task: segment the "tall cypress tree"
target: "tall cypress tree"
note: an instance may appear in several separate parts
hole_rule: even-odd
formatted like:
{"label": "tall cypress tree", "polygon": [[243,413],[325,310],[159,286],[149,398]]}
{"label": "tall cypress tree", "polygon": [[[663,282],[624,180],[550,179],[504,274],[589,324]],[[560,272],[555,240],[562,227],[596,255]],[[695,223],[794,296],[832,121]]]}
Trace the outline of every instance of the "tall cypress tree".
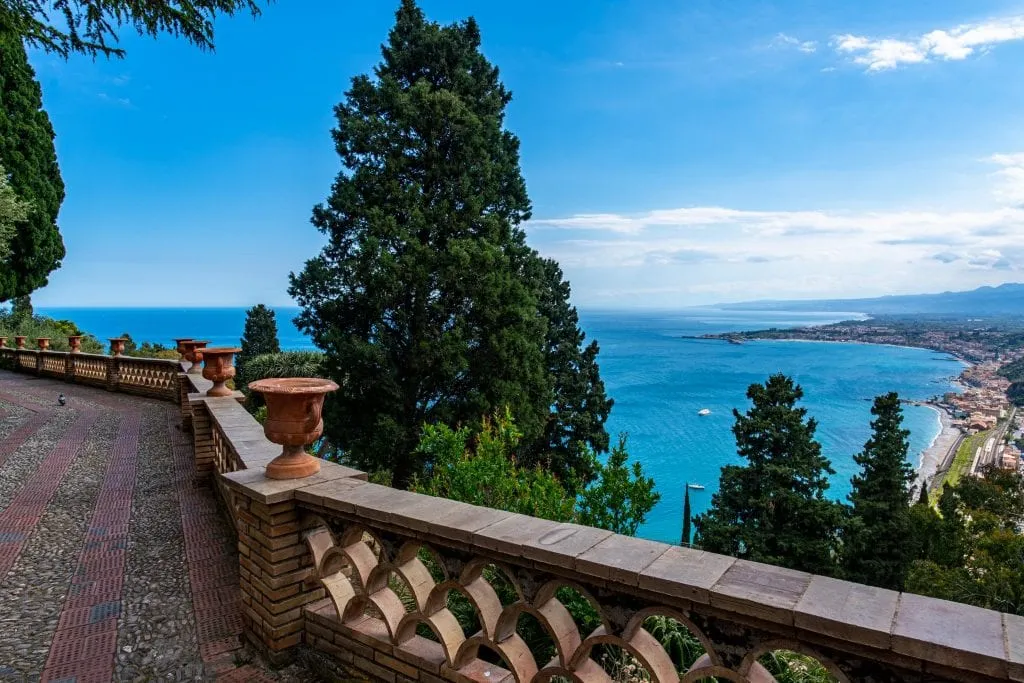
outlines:
{"label": "tall cypress tree", "polygon": [[0,302],[27,295],[48,283],[48,274],[59,267],[66,252],[56,222],[65,193],[56,157],[53,128],[43,107],[40,86],[28,61],[21,37],[4,22],[0,20],[0,162],[10,175],[10,186],[19,197],[30,206],[27,220],[19,222],[10,241],[8,258],[0,272]]}
{"label": "tall cypress tree", "polygon": [[447,26],[430,23],[412,0],[403,0],[373,76],[356,76],[343,102],[336,107],[335,145],[344,166],[326,203],[314,209],[313,224],[328,237],[328,245],[291,280],[290,292],[303,309],[296,322],[325,353],[325,370],[342,384],[326,405],[325,433],[349,461],[366,469],[391,469],[395,485],[405,486],[423,465],[414,452],[424,422],[470,423],[506,405],[528,443],[543,436],[554,398],[554,383],[547,372],[542,344],[548,335],[547,320],[538,311],[537,285],[526,274],[536,271],[520,224],[529,217],[531,208],[519,167],[519,140],[504,128],[504,111],[511,97],[480,50],[480,32],[474,19]]}
{"label": "tall cypress tree", "polygon": [[245,383],[244,370],[246,363],[254,357],[263,354],[280,352],[275,312],[263,304],[259,304],[247,310],[245,324],[240,346],[242,351],[236,356],[235,364],[237,369],[235,386],[239,387]]}
{"label": "tall cypress tree", "polygon": [[710,510],[695,519],[697,545],[707,550],[819,574],[835,574],[837,541],[842,508],[824,497],[828,484],[827,475],[835,473],[814,438],[816,420],[806,417],[806,409],[796,405],[803,395],[802,388],[785,375],[775,374],[763,385],[755,384],[748,387],[747,396],[753,404],[745,415],[734,409],[735,424],[733,428],[739,456],[747,461],[747,465],[727,465],[722,468],[719,491],[713,496]]}
{"label": "tall cypress tree", "polygon": [[909,430],[903,429],[903,416],[898,394],[891,392],[875,399],[871,412],[875,419],[871,423],[872,433],[862,452],[854,456],[854,460],[863,470],[852,478],[852,490],[849,497],[852,506],[843,532],[842,575],[849,580],[894,590],[901,590],[909,567],[914,558],[908,538],[910,533],[909,498],[909,485],[914,476],[913,469],[907,461],[909,446]]}
{"label": "tall cypress tree", "polygon": [[689,483],[685,487],[684,500],[681,545],[687,547],[691,546],[691,540],[692,536],[691,529],[691,508],[689,492]]}

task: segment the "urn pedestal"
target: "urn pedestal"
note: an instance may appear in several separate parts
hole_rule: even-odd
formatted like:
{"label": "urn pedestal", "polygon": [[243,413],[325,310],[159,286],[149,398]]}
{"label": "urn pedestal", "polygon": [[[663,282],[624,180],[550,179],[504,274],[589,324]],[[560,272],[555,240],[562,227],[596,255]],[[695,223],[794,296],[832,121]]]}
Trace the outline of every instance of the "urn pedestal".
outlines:
{"label": "urn pedestal", "polygon": [[14,338],[16,345],[16,349],[25,349],[25,343],[27,336],[20,335],[16,335]]}
{"label": "urn pedestal", "polygon": [[202,349],[202,355],[203,365],[202,376],[215,384],[207,391],[205,395],[214,397],[231,396],[233,392],[226,385],[227,381],[236,375],[236,369],[233,364],[233,355],[241,351],[241,348],[227,347],[212,347]]}
{"label": "urn pedestal", "polygon": [[172,340],[175,342],[175,347],[180,356],[179,361],[187,360],[186,354],[186,350],[184,346],[184,342],[192,341],[192,338],[176,338]]}
{"label": "urn pedestal", "polygon": [[207,340],[183,340],[181,343],[185,351],[185,358],[192,364],[186,373],[191,374],[200,374],[202,370],[202,358],[203,360],[202,349],[210,342]]}
{"label": "urn pedestal", "polygon": [[80,353],[81,341],[84,335],[68,335],[68,342],[70,350],[70,353]]}
{"label": "urn pedestal", "polygon": [[304,452],[304,447],[314,443],[323,433],[322,408],[326,393],[338,390],[338,385],[330,380],[315,378],[275,378],[255,381],[248,385],[249,389],[263,394],[267,408],[267,417],[264,428],[267,439],[283,446],[282,453],[266,466],[266,476],[271,479],[298,479],[317,473],[320,469],[320,460]]}
{"label": "urn pedestal", "polygon": [[48,350],[50,342],[50,338],[37,338],[38,350],[43,351]]}
{"label": "urn pedestal", "polygon": [[124,354],[125,344],[127,340],[123,338],[109,338],[110,346],[110,356],[121,356]]}
{"label": "urn pedestal", "polygon": [[0,348],[7,348],[7,341],[8,337],[4,336],[0,338]]}

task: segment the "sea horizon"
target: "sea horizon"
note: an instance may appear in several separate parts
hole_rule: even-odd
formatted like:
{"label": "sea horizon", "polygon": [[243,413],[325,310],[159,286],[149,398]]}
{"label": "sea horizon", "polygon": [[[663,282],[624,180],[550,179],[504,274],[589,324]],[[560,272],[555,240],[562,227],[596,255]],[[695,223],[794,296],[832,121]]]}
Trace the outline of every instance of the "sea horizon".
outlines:
{"label": "sea horizon", "polygon": [[[693,338],[705,334],[830,323],[850,319],[848,313],[720,310],[709,308],[613,310],[579,309],[582,329],[601,346],[599,360],[608,395],[616,401],[606,427],[613,438],[622,431],[629,434],[629,453],[655,481],[662,498],[637,535],[645,538],[674,543],[680,540],[682,496],[686,483],[703,484],[704,491],[691,491],[693,514],[705,511],[718,484],[721,466],[738,463],[732,432],[732,408],[747,409],[746,387],[780,371],[790,375],[804,387],[807,412],[819,421],[817,437],[834,467],[829,497],[844,500],[856,468],[852,456],[860,450],[869,433],[871,398],[886,391],[897,391],[902,398],[922,401],[956,388],[951,380],[963,366],[951,356],[926,349],[847,342],[750,341],[738,346],[718,340]],[[237,345],[244,326],[245,307],[39,307],[39,314],[72,320],[84,331],[103,338],[129,333],[136,342],[148,341],[169,344],[172,338],[192,334],[211,341],[211,345]],[[940,435],[941,421],[931,407],[905,405],[905,425],[911,432],[909,462],[917,470],[924,452]],[[285,350],[314,349],[312,341],[293,325],[299,307],[276,307],[280,343]],[[707,416],[697,415],[704,407],[711,411]]]}

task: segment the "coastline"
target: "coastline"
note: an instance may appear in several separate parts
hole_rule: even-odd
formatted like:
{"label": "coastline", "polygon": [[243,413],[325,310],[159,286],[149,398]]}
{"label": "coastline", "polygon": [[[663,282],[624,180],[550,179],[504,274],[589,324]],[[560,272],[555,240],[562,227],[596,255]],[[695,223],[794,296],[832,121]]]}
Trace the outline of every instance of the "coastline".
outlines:
{"label": "coastline", "polygon": [[[920,452],[915,468],[914,487],[918,490],[922,484],[931,487],[938,473],[948,467],[954,454],[953,449],[958,445],[962,434],[959,428],[953,427],[952,418],[946,409],[931,399],[909,399],[912,403],[929,408],[936,413],[940,424],[940,429],[929,445]],[[956,376],[948,378],[949,384],[959,391],[965,390],[968,386],[963,380],[963,374],[977,363],[945,350],[929,347],[857,340],[785,338],[747,338],[742,343],[765,341],[772,341],[804,343],[851,344],[925,350],[944,355],[961,364],[961,370]],[[704,338],[709,339],[726,340],[718,336]]]}
{"label": "coastline", "polygon": [[[756,337],[743,340],[742,344],[761,342],[772,342],[838,344],[843,344],[890,347],[897,348],[925,350],[948,356],[953,360],[964,364],[968,367],[975,365],[975,361],[964,358],[950,351],[926,346],[917,346],[902,344],[856,340],[822,339],[787,338],[767,338]],[[704,336],[695,338],[719,341],[726,341],[723,337],[715,336]]]}
{"label": "coastline", "polygon": [[948,467],[952,452],[960,441],[961,433],[959,429],[952,426],[952,419],[947,411],[929,402],[920,402],[919,405],[925,406],[936,412],[940,423],[940,430],[929,446],[921,452],[919,461],[916,470],[916,475],[913,483],[917,490],[923,484],[930,487],[936,476],[941,469]]}

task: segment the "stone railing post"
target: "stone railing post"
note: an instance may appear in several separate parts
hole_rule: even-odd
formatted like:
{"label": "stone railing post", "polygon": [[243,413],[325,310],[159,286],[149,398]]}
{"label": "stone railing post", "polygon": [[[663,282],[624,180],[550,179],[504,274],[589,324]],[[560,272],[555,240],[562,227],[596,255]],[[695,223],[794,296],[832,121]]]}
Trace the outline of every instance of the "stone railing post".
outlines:
{"label": "stone railing post", "polygon": [[190,421],[193,438],[196,478],[203,481],[207,480],[214,470],[214,461],[215,455],[213,441],[213,429],[208,408],[205,401],[205,397],[193,397],[188,398],[191,417]]}
{"label": "stone railing post", "polygon": [[294,480],[298,489],[320,470],[319,462],[304,453],[304,449],[323,433],[321,410],[326,393],[339,388],[333,381],[319,379],[290,378],[265,380],[251,384],[252,390],[262,392],[266,400],[268,413],[263,432],[270,441],[283,446],[282,453],[267,465],[265,472],[257,470],[245,473],[270,485],[266,494],[258,486],[237,490],[234,494],[240,557],[240,575],[247,635],[250,639],[264,650],[271,661],[286,661],[291,658],[290,650],[303,641],[303,605],[322,599],[325,593],[322,587],[303,585],[313,569],[313,558],[305,541],[300,534],[299,513],[292,489],[272,479]]}
{"label": "stone railing post", "polygon": [[35,372],[37,375],[42,373],[43,359],[42,352],[37,350],[33,352],[35,355]]}
{"label": "stone railing post", "polygon": [[74,383],[74,373],[75,369],[74,360],[74,350],[65,356],[64,375],[64,381],[70,383]]}
{"label": "stone railing post", "polygon": [[113,356],[105,358],[107,376],[106,377],[106,384],[105,388],[109,391],[118,391],[120,384],[120,369],[117,356]]}
{"label": "stone railing post", "polygon": [[313,559],[300,533],[299,510],[290,490],[282,494],[263,495],[250,491],[236,492],[233,496],[237,529],[244,625],[247,638],[264,653],[272,663],[285,663],[293,657],[292,649],[302,642],[304,621],[302,610],[304,605],[322,599],[326,593],[312,579],[314,572]]}

